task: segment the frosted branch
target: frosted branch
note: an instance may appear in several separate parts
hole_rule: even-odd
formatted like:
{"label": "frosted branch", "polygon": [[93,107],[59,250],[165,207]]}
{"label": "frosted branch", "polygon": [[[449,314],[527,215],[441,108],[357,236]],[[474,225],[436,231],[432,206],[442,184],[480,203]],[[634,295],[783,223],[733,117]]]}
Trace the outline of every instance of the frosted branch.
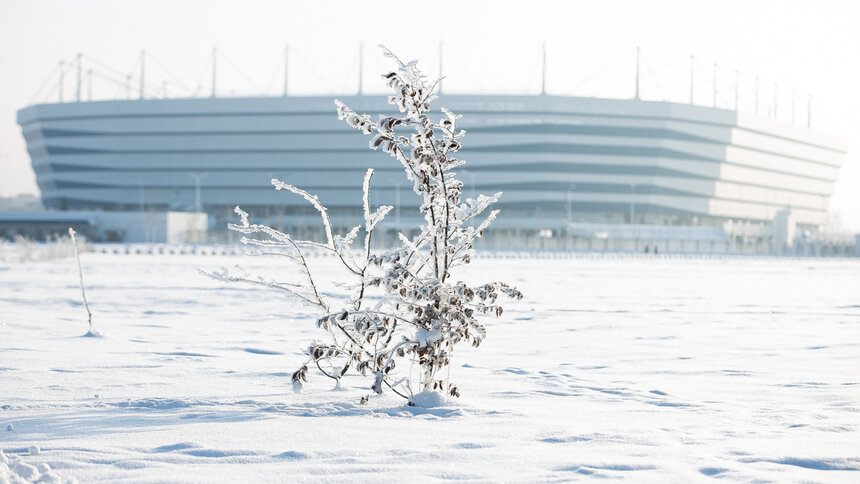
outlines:
{"label": "frosted branch", "polygon": [[301,196],[314,206],[319,212],[322,218],[327,240],[327,245],[332,248],[334,248],[331,223],[327,213],[327,209],[320,203],[317,196],[310,194],[306,191],[281,181],[275,178],[271,180],[272,185],[278,190],[286,190]]}

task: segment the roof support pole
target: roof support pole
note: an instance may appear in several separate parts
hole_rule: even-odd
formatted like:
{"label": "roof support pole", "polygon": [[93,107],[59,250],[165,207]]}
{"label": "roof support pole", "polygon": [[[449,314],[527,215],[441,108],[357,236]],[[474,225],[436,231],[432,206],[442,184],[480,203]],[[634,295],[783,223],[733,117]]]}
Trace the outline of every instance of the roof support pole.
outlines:
{"label": "roof support pole", "polygon": [[635,94],[634,99],[639,100],[640,98],[639,86],[640,80],[640,48],[638,45],[636,48],[636,54],[635,77]]}

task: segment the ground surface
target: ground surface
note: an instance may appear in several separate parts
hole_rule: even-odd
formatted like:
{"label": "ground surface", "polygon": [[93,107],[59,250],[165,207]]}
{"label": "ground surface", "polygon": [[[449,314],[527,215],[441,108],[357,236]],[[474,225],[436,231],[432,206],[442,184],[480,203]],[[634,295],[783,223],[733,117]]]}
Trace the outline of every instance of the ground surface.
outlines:
{"label": "ground surface", "polygon": [[[85,255],[83,261],[90,303],[103,338],[84,338],[87,317],[81,304],[74,259],[0,265],[0,447],[19,474],[29,472],[22,463],[51,478],[121,482],[207,482],[436,480],[509,481],[565,481],[598,477],[635,480],[704,481],[714,478],[749,481],[860,482],[860,262],[839,260],[612,258],[537,259],[485,257],[454,277],[511,281],[527,295],[521,303],[510,303],[501,321],[488,321],[489,336],[483,346],[455,354],[455,375],[463,396],[448,407],[428,409],[407,408],[399,397],[385,396],[358,403],[370,382],[355,376],[334,392],[329,379],[314,375],[302,394],[292,393],[289,376],[302,359],[300,351],[317,335],[312,314],[275,294],[216,282],[196,272],[241,263],[251,270],[279,270],[278,260],[242,257]],[[316,258],[323,273],[334,267],[333,259]]]}

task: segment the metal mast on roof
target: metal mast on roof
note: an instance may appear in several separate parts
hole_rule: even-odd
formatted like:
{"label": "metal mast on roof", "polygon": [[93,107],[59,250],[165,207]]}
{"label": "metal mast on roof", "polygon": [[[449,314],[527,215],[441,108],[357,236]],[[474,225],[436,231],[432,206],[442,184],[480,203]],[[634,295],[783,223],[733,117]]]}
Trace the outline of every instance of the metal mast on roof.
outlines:
{"label": "metal mast on roof", "polygon": [[359,49],[359,67],[358,72],[358,94],[363,96],[363,42],[360,42]]}
{"label": "metal mast on roof", "polygon": [[639,100],[640,98],[639,91],[640,71],[639,73],[640,61],[640,48],[638,45],[636,48],[636,62],[635,91],[635,95],[634,99]]}
{"label": "metal mast on roof", "polygon": [[546,42],[543,42],[542,47],[542,63],[541,86],[541,95],[546,95],[545,80],[546,82]]}
{"label": "metal mast on roof", "polygon": [[717,87],[718,80],[717,75],[718,77],[718,67],[717,63],[713,63],[713,100],[712,105],[715,109],[717,106],[717,93],[718,85]]}
{"label": "metal mast on roof", "polygon": [[774,82],[774,100],[773,115],[774,119],[778,119],[778,82]]}
{"label": "metal mast on roof", "polygon": [[442,95],[442,89],[443,67],[443,42],[441,41],[439,42],[438,53],[439,57],[438,74],[439,79],[438,84],[438,94]]}
{"label": "metal mast on roof", "polygon": [[739,72],[736,68],[735,73],[735,93],[734,110],[738,112],[739,106]]}
{"label": "metal mast on roof", "polygon": [[694,66],[695,60],[693,54],[690,57],[690,99],[689,104],[694,104]]}
{"label": "metal mast on roof", "polygon": [[217,64],[217,48],[213,46],[212,55],[212,86],[211,97],[214,98],[216,97],[216,78],[217,68],[216,70]]}
{"label": "metal mast on roof", "polygon": [[795,97],[795,89],[793,88],[791,92],[791,120],[793,124],[795,121],[796,110]]}
{"label": "metal mast on roof", "polygon": [[755,75],[755,113],[758,114],[759,108],[759,77]]}
{"label": "metal mast on roof", "polygon": [[61,104],[63,101],[63,96],[64,74],[64,66],[65,62],[61,60],[59,64],[59,70],[58,93],[58,100]]}
{"label": "metal mast on roof", "polygon": [[76,59],[77,68],[76,71],[76,91],[75,98],[76,102],[81,102],[81,95],[82,73],[82,54],[78,52]]}
{"label": "metal mast on roof", "polygon": [[140,100],[143,100],[145,96],[144,94],[145,84],[145,50],[141,50],[140,57],[140,65],[141,63],[140,72],[139,97]]}
{"label": "metal mast on roof", "polygon": [[287,97],[287,81],[290,77],[290,47],[288,43],[284,48],[284,97]]}

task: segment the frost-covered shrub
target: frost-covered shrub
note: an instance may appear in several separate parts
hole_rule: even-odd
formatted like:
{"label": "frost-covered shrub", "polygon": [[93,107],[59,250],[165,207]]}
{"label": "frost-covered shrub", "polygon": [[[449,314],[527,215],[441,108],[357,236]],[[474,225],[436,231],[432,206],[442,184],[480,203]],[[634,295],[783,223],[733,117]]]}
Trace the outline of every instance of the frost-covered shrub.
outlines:
{"label": "frost-covered shrub", "polygon": [[[394,93],[387,101],[399,108],[400,116],[381,116],[374,122],[368,114],[359,114],[335,99],[338,117],[371,137],[370,149],[384,151],[400,162],[417,195],[423,199],[420,208],[426,222],[412,239],[399,233],[400,246],[381,253],[371,252],[371,241],[376,228],[393,207],[385,205],[373,209],[368,202],[373,169],[367,171],[363,185],[364,226],[356,226],[344,236],[335,235],[325,207],[313,194],[273,178],[273,187],[300,195],[319,211],[326,236],[325,243],[299,240],[265,225],[250,224],[247,213],[236,207],[242,223],[229,225],[229,229],[245,234],[241,241],[258,249],[257,253],[285,255],[303,276],[299,283],[286,283],[220,271],[209,275],[221,280],[250,282],[280,289],[321,312],[316,325],[327,334],[327,341],[313,343],[307,350],[308,359],[291,377],[297,392],[308,379],[309,366],[314,366],[323,374],[337,381],[351,369],[373,378],[370,388],[380,394],[387,388],[413,403],[418,393],[435,391],[459,397],[459,388],[449,380],[455,346],[463,342],[478,347],[487,335],[480,318],[484,315],[502,316],[499,295],[520,300],[521,292],[499,281],[476,286],[452,279],[451,269],[469,263],[474,254],[473,244],[499,213],[497,209],[485,214],[502,193],[470,199],[461,198],[463,184],[452,170],[465,163],[453,156],[459,149],[465,132],[456,128],[459,116],[443,108],[441,120],[433,121],[429,114],[437,83],[430,84],[413,61],[404,63],[384,48],[385,55],[397,63],[397,70],[382,76]],[[333,308],[323,295],[307,261],[306,252],[310,247],[334,253],[351,279],[351,296],[345,308]],[[359,251],[353,248],[361,232],[364,238]]]}
{"label": "frost-covered shrub", "polygon": [[[74,256],[69,237],[53,234],[48,236],[44,242],[38,242],[17,234],[11,242],[0,240],[0,262],[28,262],[43,261]],[[91,252],[91,246],[84,236],[78,243],[80,252]]]}

